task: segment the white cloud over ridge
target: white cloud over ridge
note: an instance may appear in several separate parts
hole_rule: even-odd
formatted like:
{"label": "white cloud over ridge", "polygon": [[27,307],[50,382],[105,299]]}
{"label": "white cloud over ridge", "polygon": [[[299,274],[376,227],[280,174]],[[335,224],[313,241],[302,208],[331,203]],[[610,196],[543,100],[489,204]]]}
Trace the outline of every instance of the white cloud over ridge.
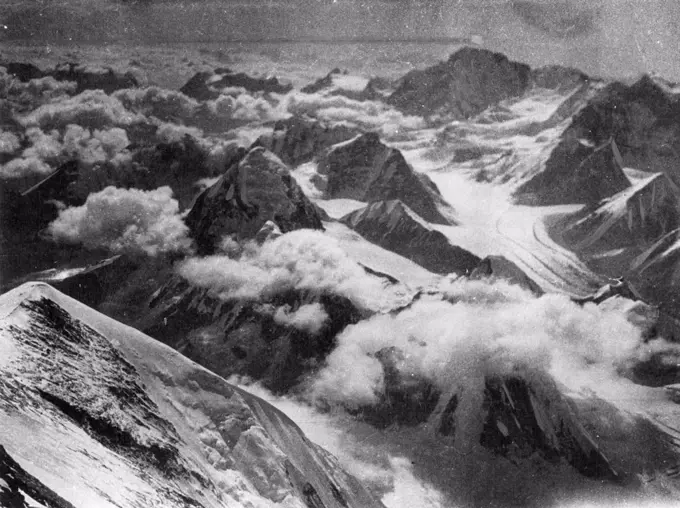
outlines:
{"label": "white cloud over ridge", "polygon": [[58,218],[47,227],[47,235],[55,241],[76,244],[82,244],[87,248],[104,248],[116,253],[142,254],[154,256],[167,252],[189,252],[191,248],[191,240],[188,236],[188,228],[180,218],[178,202],[172,198],[172,191],[168,186],[149,191],[108,187],[103,190],[89,195],[84,205],[65,209],[60,212]]}
{"label": "white cloud over ridge", "polygon": [[565,296],[550,294],[538,298],[504,282],[470,281],[460,279],[444,290],[445,301],[419,301],[398,315],[377,315],[346,328],[337,336],[337,346],[328,357],[325,366],[310,385],[309,396],[314,400],[354,408],[377,403],[385,386],[384,368],[374,354],[385,348],[398,347],[404,354],[404,361],[397,366],[404,375],[412,374],[430,381],[442,391],[455,385],[464,386],[472,373],[495,375],[509,374],[519,368],[546,372],[565,385],[576,389],[601,383],[629,383],[619,375],[631,362],[660,350],[673,350],[674,346],[664,342],[645,344],[641,337],[641,331],[627,320],[623,313],[600,308],[591,303],[580,307]]}
{"label": "white cloud over ridge", "polygon": [[179,265],[178,273],[194,285],[210,289],[222,299],[255,299],[266,298],[290,290],[309,290],[333,293],[347,297],[357,305],[363,306],[366,296],[382,292],[382,283],[378,278],[370,276],[355,262],[351,260],[333,239],[318,231],[302,229],[290,232],[265,243],[261,247],[254,244],[248,244],[236,259],[227,255],[218,255],[189,259]]}

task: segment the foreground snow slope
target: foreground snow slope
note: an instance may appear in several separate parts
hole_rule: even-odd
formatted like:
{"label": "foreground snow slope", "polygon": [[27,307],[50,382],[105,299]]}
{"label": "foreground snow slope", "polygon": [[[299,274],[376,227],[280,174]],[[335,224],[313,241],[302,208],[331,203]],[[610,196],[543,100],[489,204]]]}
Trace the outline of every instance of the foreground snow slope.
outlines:
{"label": "foreground snow slope", "polygon": [[344,472],[330,454],[310,443],[291,420],[262,400],[236,388],[156,341],[91,309],[41,283],[28,283],[0,297],[0,442],[10,457],[26,474],[0,476],[0,497],[20,490],[32,498],[48,491],[73,506],[92,507],[211,506],[359,507],[382,506],[356,480]]}

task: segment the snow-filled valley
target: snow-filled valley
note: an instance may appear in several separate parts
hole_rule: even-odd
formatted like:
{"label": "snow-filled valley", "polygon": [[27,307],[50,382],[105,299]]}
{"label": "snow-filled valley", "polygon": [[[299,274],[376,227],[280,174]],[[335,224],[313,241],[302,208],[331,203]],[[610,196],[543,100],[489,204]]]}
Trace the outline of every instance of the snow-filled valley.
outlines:
{"label": "snow-filled valley", "polygon": [[[673,506],[680,503],[680,254],[679,91],[657,75],[622,84],[558,66],[534,68],[477,46],[393,49],[346,68],[301,45],[284,58],[260,49],[218,50],[211,46],[116,48],[55,46],[48,55],[30,44],[0,48],[0,457],[0,507],[182,506],[442,508],[476,506]],[[418,65],[405,65],[402,51],[422,51]]]}

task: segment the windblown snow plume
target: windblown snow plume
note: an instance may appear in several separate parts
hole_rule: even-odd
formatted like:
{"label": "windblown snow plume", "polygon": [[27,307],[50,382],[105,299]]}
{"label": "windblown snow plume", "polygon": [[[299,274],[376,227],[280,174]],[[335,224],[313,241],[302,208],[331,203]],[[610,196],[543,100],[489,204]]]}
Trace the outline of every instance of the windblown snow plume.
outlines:
{"label": "windblown snow plume", "polygon": [[383,290],[380,280],[367,274],[359,265],[350,259],[334,240],[317,231],[303,229],[290,232],[265,243],[261,247],[248,243],[237,258],[221,255],[189,259],[179,266],[179,274],[196,286],[208,288],[224,300],[266,298],[290,290],[309,290],[339,294],[348,298],[361,307],[366,297],[379,293]]}
{"label": "windblown snow plume", "polygon": [[100,192],[90,194],[83,206],[67,208],[61,211],[57,219],[48,226],[47,234],[56,241],[83,245],[88,248],[104,248],[117,253],[145,254],[153,256],[166,252],[188,252],[191,248],[191,241],[188,236],[188,229],[180,217],[178,202],[172,198],[172,191],[168,186],[149,191],[108,187]]}
{"label": "windblown snow plume", "polygon": [[511,374],[515,369],[525,367],[548,372],[558,381],[574,389],[622,381],[618,372],[626,367],[631,360],[639,359],[659,348],[671,348],[669,344],[643,345],[639,329],[626,320],[622,313],[603,309],[591,304],[580,307],[565,296],[552,294],[537,298],[514,286],[499,282],[471,281],[461,280],[444,289],[445,301],[418,301],[410,308],[396,315],[377,315],[346,328],[337,338],[337,346],[312,384],[310,393],[312,398],[353,408],[376,403],[385,387],[385,375],[382,364],[374,354],[386,348],[395,347],[404,352],[404,360],[396,367],[406,376],[412,374],[430,381],[442,391],[455,385],[464,386],[469,373],[482,373],[487,376]]}

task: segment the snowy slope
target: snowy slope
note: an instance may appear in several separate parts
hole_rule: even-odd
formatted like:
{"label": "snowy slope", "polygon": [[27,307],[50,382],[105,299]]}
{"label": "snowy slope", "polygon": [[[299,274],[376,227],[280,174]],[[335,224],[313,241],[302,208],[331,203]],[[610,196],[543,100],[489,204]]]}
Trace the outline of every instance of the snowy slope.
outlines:
{"label": "snowy slope", "polygon": [[[107,318],[42,283],[28,283],[0,297],[0,443],[19,466],[56,494],[76,507],[225,506],[346,507],[380,506],[358,482],[341,470],[332,456],[310,443],[292,421],[263,401],[237,389],[168,348],[130,328]],[[0,496],[6,485],[15,481],[15,475],[0,478]]]}

